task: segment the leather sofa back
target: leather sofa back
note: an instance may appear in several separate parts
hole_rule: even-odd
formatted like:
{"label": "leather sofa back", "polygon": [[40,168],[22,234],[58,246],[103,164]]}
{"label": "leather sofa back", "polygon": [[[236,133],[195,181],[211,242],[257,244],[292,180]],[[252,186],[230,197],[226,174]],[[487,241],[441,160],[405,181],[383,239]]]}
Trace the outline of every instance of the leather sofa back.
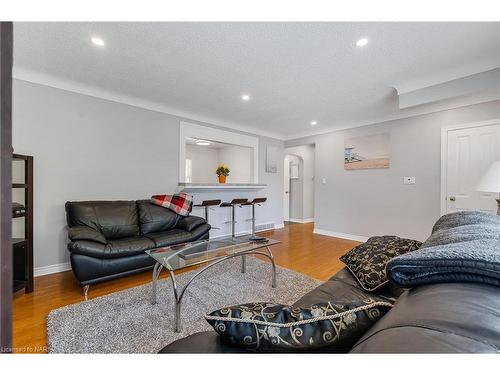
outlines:
{"label": "leather sofa back", "polygon": [[166,231],[176,226],[179,216],[174,212],[157,205],[152,204],[149,200],[139,200],[137,203],[139,218],[141,233],[146,234],[156,232]]}
{"label": "leather sofa back", "polygon": [[87,226],[101,232],[107,240],[110,240],[136,236],[140,234],[139,222],[136,205],[136,201],[82,201],[78,202],[66,202],[67,223],[71,227],[78,225]]}
{"label": "leather sofa back", "polygon": [[357,353],[484,353],[500,351],[500,288],[495,286],[476,283],[445,283],[424,285],[403,293],[397,301],[394,307],[371,328],[354,346],[350,352]]}

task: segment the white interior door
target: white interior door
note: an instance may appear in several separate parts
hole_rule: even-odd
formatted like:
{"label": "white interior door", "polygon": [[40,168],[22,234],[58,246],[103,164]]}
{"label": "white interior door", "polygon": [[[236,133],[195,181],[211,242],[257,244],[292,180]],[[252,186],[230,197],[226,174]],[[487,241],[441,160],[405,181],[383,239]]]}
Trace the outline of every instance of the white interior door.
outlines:
{"label": "white interior door", "polygon": [[284,183],[283,204],[283,208],[284,210],[283,215],[284,221],[289,221],[290,215],[290,161],[288,157],[286,156],[284,160]]}
{"label": "white interior door", "polygon": [[465,210],[475,210],[496,213],[497,205],[495,199],[499,195],[491,193],[476,191],[475,188],[482,175],[493,162],[500,159],[500,124],[453,130],[447,131],[447,162],[445,166],[446,170],[446,213]]}

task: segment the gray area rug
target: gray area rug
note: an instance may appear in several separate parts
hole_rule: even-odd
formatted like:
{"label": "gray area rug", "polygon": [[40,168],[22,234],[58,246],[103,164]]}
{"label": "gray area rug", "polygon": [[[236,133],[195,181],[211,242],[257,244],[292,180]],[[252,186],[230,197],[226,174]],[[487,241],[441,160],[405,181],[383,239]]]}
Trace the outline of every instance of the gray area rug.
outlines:
{"label": "gray area rug", "polygon": [[[54,353],[155,353],[171,342],[196,332],[212,330],[203,317],[207,313],[225,306],[251,302],[272,302],[286,304],[292,304],[304,294],[318,286],[321,282],[308,276],[277,266],[277,288],[271,288],[271,264],[252,257],[247,257],[247,270],[245,274],[240,273],[241,259],[235,258],[219,264],[208,270],[193,282],[187,290],[182,303],[182,332],[178,333],[173,332],[174,310],[174,300],[170,279],[162,279],[158,284],[158,302],[155,306],[150,303],[151,293],[151,284],[147,284],[50,311],[47,320],[47,331],[49,352]],[[196,270],[182,274],[177,277],[178,285],[183,287]]]}

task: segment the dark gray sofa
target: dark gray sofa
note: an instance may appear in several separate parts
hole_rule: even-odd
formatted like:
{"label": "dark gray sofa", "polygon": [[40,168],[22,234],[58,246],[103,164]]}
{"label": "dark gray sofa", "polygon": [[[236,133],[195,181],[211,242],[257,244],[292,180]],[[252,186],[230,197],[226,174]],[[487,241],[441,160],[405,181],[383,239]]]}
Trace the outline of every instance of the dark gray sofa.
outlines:
{"label": "dark gray sofa", "polygon": [[[474,278],[475,282],[464,282],[469,279],[466,275],[458,282],[433,282],[408,289],[400,289],[390,284],[375,293],[370,293],[363,290],[349,271],[344,268],[327,281],[295,302],[294,307],[308,307],[314,304],[332,300],[342,301],[363,299],[375,295],[395,302],[393,308],[377,322],[360,338],[344,342],[342,346],[322,348],[319,352],[368,353],[500,353],[500,286],[479,282]],[[172,343],[163,348],[159,353],[249,353],[245,349],[223,342],[214,331],[198,333]],[[500,218],[492,215],[481,219],[485,224],[469,223],[462,223],[462,225],[471,224],[463,229],[474,239],[478,233],[484,233],[480,225],[494,225],[500,231]],[[439,236],[449,239],[451,248],[456,238],[441,232]],[[496,242],[492,252],[500,252],[500,242]],[[478,215],[464,215],[472,219]],[[458,248],[462,248],[465,244],[461,242]],[[449,231],[449,227],[440,230]]]}
{"label": "dark gray sofa", "polygon": [[148,200],[136,201],[93,201],[67,202],[65,206],[67,217],[69,242],[68,246],[73,272],[81,285],[88,285],[151,269],[154,265],[153,259],[145,253],[145,250],[205,239],[209,236],[210,225],[202,218],[194,216],[183,217],[168,209],[153,204]]}

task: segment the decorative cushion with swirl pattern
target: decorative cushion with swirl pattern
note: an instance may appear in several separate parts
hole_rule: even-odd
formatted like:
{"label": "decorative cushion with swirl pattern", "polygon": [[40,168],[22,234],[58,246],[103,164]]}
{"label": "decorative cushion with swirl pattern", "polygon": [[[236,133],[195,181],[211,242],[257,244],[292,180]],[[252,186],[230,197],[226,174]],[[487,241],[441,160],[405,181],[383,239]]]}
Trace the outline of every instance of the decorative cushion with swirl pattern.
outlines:
{"label": "decorative cushion with swirl pattern", "polygon": [[355,247],[347,253],[339,258],[347,267],[364,290],[371,292],[386,284],[389,280],[386,271],[386,267],[389,261],[397,256],[419,249],[422,243],[418,241],[409,239],[405,239],[395,236],[376,236],[368,239],[368,241]]}
{"label": "decorative cushion with swirl pattern", "polygon": [[208,322],[225,341],[253,350],[264,351],[277,351],[312,350],[320,348],[329,347],[334,351],[348,351],[357,340],[382,316],[391,308],[392,304],[383,299],[374,297],[368,299],[344,303],[332,302],[319,303],[307,308],[299,308],[269,303],[250,303],[224,308],[213,312],[205,317]]}

